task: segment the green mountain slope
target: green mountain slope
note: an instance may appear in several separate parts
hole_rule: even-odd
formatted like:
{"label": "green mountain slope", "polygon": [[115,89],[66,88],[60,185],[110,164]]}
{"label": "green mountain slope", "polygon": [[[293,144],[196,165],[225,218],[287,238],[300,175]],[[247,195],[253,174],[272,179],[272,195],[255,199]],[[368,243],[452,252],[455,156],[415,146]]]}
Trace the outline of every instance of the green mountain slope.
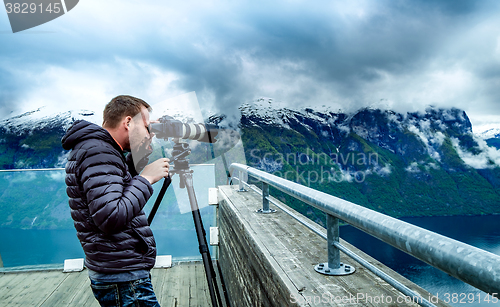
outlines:
{"label": "green mountain slope", "polygon": [[[350,118],[344,114],[322,113],[309,110],[310,116],[306,113],[290,111],[278,121],[262,120],[260,116],[248,112],[242,116],[241,127],[247,161],[249,165],[324,192],[395,217],[449,215],[472,215],[500,213],[499,175],[500,168],[491,161],[487,168],[477,169],[466,163],[461,157],[483,158],[483,151],[472,135],[470,123],[463,110],[430,110],[425,114],[408,114],[404,116],[390,111],[362,110]],[[321,224],[324,220],[323,214],[302,205],[275,191],[280,198],[288,200],[297,209]]]}

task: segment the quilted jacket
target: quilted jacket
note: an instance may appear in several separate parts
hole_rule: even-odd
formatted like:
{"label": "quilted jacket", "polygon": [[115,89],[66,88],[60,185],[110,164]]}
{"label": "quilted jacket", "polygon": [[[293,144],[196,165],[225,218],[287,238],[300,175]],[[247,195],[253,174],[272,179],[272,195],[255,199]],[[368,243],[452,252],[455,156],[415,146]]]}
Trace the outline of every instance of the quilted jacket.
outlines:
{"label": "quilted jacket", "polygon": [[133,165],[130,153],[125,159],[123,151],[107,130],[89,122],[78,120],[70,127],[62,140],[63,148],[67,150],[71,150],[66,167],[66,182],[70,208],[77,234],[85,253],[85,264],[89,269],[103,273],[118,273],[141,269],[150,269],[154,266],[156,254],[156,246],[153,234],[148,224],[143,208],[153,192],[151,184],[144,178],[139,176]]}

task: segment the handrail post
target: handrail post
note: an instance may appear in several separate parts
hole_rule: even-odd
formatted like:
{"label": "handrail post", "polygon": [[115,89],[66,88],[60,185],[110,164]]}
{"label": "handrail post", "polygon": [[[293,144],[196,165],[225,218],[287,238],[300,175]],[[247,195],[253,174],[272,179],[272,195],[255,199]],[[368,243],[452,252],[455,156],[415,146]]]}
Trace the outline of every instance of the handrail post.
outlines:
{"label": "handrail post", "polygon": [[268,184],[263,182],[262,184],[263,202],[263,211],[265,211],[265,212],[269,211],[269,201],[267,197],[269,197],[269,186]]}
{"label": "handrail post", "polygon": [[327,239],[328,261],[327,263],[321,263],[315,266],[315,270],[319,273],[327,275],[335,275],[333,276],[347,275],[351,274],[355,272],[355,268],[353,266],[340,262],[340,250],[334,245],[339,243],[339,219],[329,214],[326,214],[327,226]]}
{"label": "handrail post", "polygon": [[269,204],[269,198],[268,200],[269,194],[269,184],[265,182],[262,182],[262,190],[263,204],[263,208],[256,211],[259,213],[273,213],[277,211],[273,209],[270,209]]}
{"label": "handrail post", "polygon": [[335,242],[339,242],[339,219],[328,214],[327,215],[327,233],[328,255],[328,267],[331,269],[336,269],[340,268],[340,252],[338,248],[334,244]]}
{"label": "handrail post", "polygon": [[245,192],[247,191],[244,187],[243,179],[244,173],[241,169],[239,172],[238,180],[239,182],[239,188],[238,192]]}

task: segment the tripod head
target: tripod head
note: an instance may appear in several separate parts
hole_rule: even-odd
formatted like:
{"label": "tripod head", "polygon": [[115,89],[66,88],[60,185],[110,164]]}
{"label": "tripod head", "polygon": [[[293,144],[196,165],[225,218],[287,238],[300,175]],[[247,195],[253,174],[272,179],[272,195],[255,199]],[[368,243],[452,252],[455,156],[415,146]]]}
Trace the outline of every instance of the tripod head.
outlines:
{"label": "tripod head", "polygon": [[[187,157],[191,152],[191,150],[188,143],[181,142],[179,138],[173,139],[174,143],[171,160],[175,167],[170,170],[170,174],[176,174],[182,175],[188,173],[194,172],[190,169],[189,161]],[[185,188],[185,184],[184,180],[180,180],[179,185],[181,189]]]}
{"label": "tripod head", "polygon": [[148,217],[148,222],[150,226],[168,187],[172,183],[171,176],[175,174],[178,174],[181,180],[179,182],[179,186],[182,190],[186,187],[186,183],[189,179],[188,185],[192,185],[192,174],[193,172],[190,168],[189,161],[186,157],[191,153],[191,149],[189,148],[189,144],[182,142],[181,143],[179,138],[174,138],[173,140],[175,144],[172,152],[172,156],[171,160],[175,167],[170,169],[169,174],[165,179],[159,194]]}

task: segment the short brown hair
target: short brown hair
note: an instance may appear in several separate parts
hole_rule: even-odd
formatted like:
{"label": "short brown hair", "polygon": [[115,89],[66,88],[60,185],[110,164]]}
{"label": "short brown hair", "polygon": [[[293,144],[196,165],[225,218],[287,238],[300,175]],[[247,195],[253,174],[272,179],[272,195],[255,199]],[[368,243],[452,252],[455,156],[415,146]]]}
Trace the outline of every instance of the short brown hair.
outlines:
{"label": "short brown hair", "polygon": [[121,95],[112,99],[105,107],[103,114],[103,126],[111,128],[116,128],[124,117],[129,116],[133,117],[141,112],[141,107],[143,106],[147,108],[149,112],[153,111],[150,105],[144,101],[138,98],[126,95]]}

